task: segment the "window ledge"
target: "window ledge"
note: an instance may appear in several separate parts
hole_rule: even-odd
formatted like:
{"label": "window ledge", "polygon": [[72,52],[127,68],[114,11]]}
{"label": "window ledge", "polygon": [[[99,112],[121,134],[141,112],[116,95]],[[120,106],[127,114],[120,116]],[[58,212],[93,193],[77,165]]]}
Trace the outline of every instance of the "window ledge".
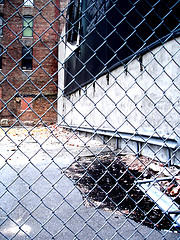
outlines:
{"label": "window ledge", "polygon": [[21,110],[19,111],[26,113],[24,112],[29,112],[33,110],[30,109],[24,109],[26,110]]}
{"label": "window ledge", "polygon": [[26,70],[22,69],[22,70],[26,75],[30,75],[33,71],[34,70]]}
{"label": "window ledge", "polygon": [[32,37],[28,36],[30,37],[22,36],[22,39],[33,39],[33,37]]}

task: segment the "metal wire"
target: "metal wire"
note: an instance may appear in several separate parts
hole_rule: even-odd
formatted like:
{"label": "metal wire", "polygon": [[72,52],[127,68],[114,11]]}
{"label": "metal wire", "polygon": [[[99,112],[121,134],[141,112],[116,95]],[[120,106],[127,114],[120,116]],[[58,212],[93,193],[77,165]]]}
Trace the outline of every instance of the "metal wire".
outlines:
{"label": "metal wire", "polygon": [[[52,0],[40,1],[6,0],[0,2],[0,15],[2,20],[0,46],[2,50],[0,54],[0,219],[0,239],[139,239],[180,239],[180,225],[179,206],[180,202],[179,151],[179,63],[180,56],[179,45],[179,1],[159,0],[134,1],[92,0]],[[30,23],[24,19],[32,19]]]}

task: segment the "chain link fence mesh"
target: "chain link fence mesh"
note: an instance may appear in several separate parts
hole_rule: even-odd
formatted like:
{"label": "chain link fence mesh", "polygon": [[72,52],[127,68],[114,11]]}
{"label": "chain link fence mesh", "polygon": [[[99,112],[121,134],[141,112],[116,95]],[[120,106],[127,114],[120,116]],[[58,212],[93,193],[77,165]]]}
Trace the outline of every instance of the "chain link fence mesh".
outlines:
{"label": "chain link fence mesh", "polygon": [[30,0],[0,1],[0,101],[0,239],[144,239],[180,239],[179,195],[180,191],[179,158],[179,26],[179,1],[157,0],[138,1],[88,0],[48,0],[42,1]]}

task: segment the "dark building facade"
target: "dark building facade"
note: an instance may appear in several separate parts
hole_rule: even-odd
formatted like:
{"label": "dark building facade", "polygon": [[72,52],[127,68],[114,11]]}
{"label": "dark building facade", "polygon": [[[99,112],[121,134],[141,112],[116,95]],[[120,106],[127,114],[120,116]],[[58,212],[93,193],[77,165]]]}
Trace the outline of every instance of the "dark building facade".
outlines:
{"label": "dark building facade", "polygon": [[66,70],[65,83],[65,93],[70,94],[82,87],[93,81],[97,78],[120,66],[125,65],[127,62],[135,57],[139,58],[141,56],[152,49],[179,35],[180,31],[179,26],[179,4],[174,0],[163,0],[165,1],[150,0],[146,1],[142,0],[138,1],[134,0],[129,1],[125,0],[118,1],[104,0],[72,0],[68,8],[68,16],[69,20],[67,26],[67,42],[68,42],[74,45],[76,43],[78,46],[65,63]]}
{"label": "dark building facade", "polygon": [[0,126],[16,124],[14,125],[25,124],[37,124],[43,122],[47,124],[55,123],[57,115],[56,107],[57,103],[57,86],[58,74],[57,61],[58,52],[57,47],[59,36],[58,37],[59,25],[59,0],[52,1],[40,0],[5,0],[0,2],[0,88]]}

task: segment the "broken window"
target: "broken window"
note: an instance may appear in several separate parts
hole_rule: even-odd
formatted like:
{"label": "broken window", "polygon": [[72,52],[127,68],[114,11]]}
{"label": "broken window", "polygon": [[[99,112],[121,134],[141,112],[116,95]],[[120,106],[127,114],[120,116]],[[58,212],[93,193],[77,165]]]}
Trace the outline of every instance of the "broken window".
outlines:
{"label": "broken window", "polygon": [[23,47],[22,50],[22,69],[25,70],[32,70],[32,63],[33,55],[32,48]]}
{"label": "broken window", "polygon": [[23,36],[26,37],[33,37],[33,19],[32,21],[33,17],[31,16],[23,16]]}
{"label": "broken window", "polygon": [[33,0],[24,0],[24,5],[27,6],[33,6]]}

